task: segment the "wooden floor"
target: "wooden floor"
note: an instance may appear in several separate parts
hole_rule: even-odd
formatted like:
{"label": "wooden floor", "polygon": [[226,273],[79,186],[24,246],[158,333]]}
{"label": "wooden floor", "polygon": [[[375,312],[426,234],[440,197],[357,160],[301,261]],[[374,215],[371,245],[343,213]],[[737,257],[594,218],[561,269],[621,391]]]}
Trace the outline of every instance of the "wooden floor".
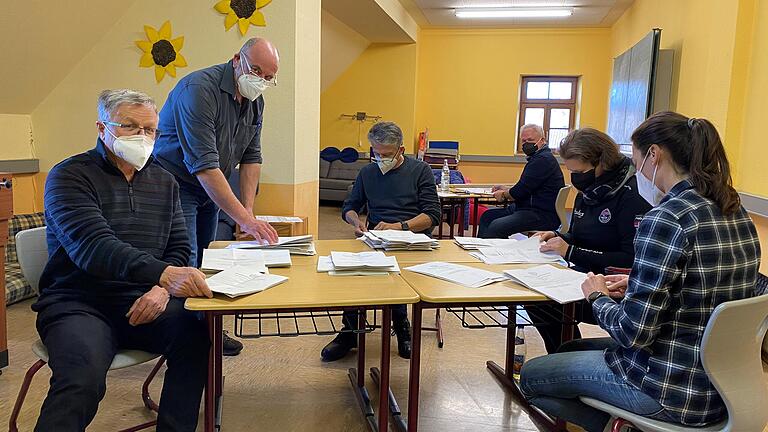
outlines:
{"label": "wooden floor", "polygon": [[[239,357],[225,358],[224,412],[222,429],[228,431],[366,431],[365,422],[357,406],[346,371],[355,365],[355,355],[333,363],[321,363],[319,352],[331,338],[318,336],[304,336],[296,338],[269,338],[244,340],[245,348]],[[420,416],[420,430],[427,432],[482,431],[536,431],[536,427],[502,390],[484,366],[487,359],[503,360],[505,334],[501,329],[473,330],[463,329],[455,316],[445,315],[445,347],[437,349],[434,332],[425,332],[423,340]],[[148,364],[109,373],[107,393],[89,431],[113,431],[152,419],[140,401],[140,385],[152,367]],[[10,306],[8,310],[10,365],[0,376],[0,429],[4,429],[26,369],[36,360],[30,348],[38,336],[34,326],[35,315],[29,308],[31,300]],[[37,374],[26,400],[19,423],[21,431],[31,431],[47,389],[50,372],[46,366]],[[392,355],[392,387],[403,410],[407,407],[407,385],[408,361]],[[334,232],[344,232],[337,208],[321,208],[321,224],[336,225]],[[377,331],[368,338],[368,367],[377,366],[381,340]],[[528,357],[543,355],[543,344],[534,329],[526,332]],[[600,335],[600,330],[592,326],[581,326],[585,336]],[[152,387],[153,396],[158,397],[162,379],[160,375]],[[434,311],[426,311],[424,325],[432,325]],[[372,395],[377,394],[370,376],[365,378]],[[225,328],[232,328],[231,321],[225,321]],[[396,342],[393,336],[392,349],[396,353]]]}

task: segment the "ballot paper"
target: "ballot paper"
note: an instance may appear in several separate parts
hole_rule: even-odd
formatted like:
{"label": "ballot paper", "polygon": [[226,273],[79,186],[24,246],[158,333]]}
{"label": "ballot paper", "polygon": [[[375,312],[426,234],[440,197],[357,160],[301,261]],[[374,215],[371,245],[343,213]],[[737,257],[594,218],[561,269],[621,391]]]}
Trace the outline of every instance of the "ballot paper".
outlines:
{"label": "ballot paper", "polygon": [[516,269],[504,271],[504,275],[530,289],[540,293],[562,304],[578,301],[585,298],[581,289],[582,284],[586,278],[586,274],[568,269],[563,269],[557,268],[551,265],[542,265],[525,269]]}
{"label": "ballot paper", "polygon": [[221,293],[233,298],[236,297],[260,292],[286,281],[288,277],[278,275],[261,273],[257,269],[246,266],[240,266],[224,270],[206,279],[208,285],[212,292]]}
{"label": "ballot paper", "polygon": [[256,215],[255,219],[270,223],[300,223],[304,221],[301,218],[293,216],[282,216],[260,215]]}
{"label": "ballot paper", "polygon": [[279,237],[277,243],[273,244],[268,244],[263,240],[256,240],[233,242],[227,246],[227,249],[287,249],[291,254],[298,255],[315,255],[316,253],[312,235],[304,235],[300,236]]}
{"label": "ballot paper", "polygon": [[496,282],[503,281],[507,279],[503,274],[467,266],[457,264],[442,262],[430,262],[405,268],[407,270],[444,280],[469,287],[476,288],[481,287]]}
{"label": "ballot paper", "polygon": [[453,191],[460,193],[474,194],[483,195],[493,195],[492,188],[488,187],[462,187],[460,188],[452,188]]}
{"label": "ballot paper", "polygon": [[468,237],[456,236],[453,241],[459,246],[466,250],[476,250],[480,247],[506,247],[518,241],[517,239],[488,239],[473,237]]}
{"label": "ballot paper", "polygon": [[364,233],[359,239],[363,241],[373,249],[383,249],[387,251],[410,250],[416,250],[429,251],[433,249],[439,248],[439,242],[422,233],[414,233],[410,231],[390,230],[372,230]]}
{"label": "ballot paper", "polygon": [[391,270],[391,272],[399,273],[400,269],[396,262],[394,266],[386,269],[369,269],[347,270],[336,270],[330,256],[320,256],[318,259],[317,271],[327,273],[332,276],[387,276]]}
{"label": "ballot paper", "polygon": [[330,256],[334,266],[335,270],[379,269],[386,269],[397,265],[396,257],[391,256],[387,256],[382,252],[378,251],[353,253],[354,252],[340,252],[332,251]]}
{"label": "ballot paper", "polygon": [[203,249],[203,258],[201,268],[208,270],[224,270],[239,266],[246,266],[266,274],[267,268],[263,251],[259,250],[229,249]]}
{"label": "ballot paper", "polygon": [[524,240],[514,242],[507,244],[502,247],[479,247],[477,252],[469,253],[474,257],[479,259],[487,264],[508,264],[531,263],[553,263],[568,264],[557,253],[544,253],[540,251],[541,244],[539,236],[535,236]]}

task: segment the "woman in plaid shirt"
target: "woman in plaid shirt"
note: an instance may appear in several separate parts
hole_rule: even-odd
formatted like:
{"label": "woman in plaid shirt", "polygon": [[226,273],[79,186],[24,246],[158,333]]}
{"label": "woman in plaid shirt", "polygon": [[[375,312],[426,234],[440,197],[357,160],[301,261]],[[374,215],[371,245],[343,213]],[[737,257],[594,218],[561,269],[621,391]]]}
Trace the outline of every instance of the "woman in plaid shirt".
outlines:
{"label": "woman in plaid shirt", "polygon": [[549,414],[579,425],[589,431],[602,431],[609,420],[609,415],[579,402],[578,396],[591,397],[640,415],[690,426],[701,426],[721,420],[727,414],[723,402],[708,378],[701,363],[700,350],[703,333],[712,312],[718,304],[753,296],[760,260],[760,249],[756,231],[732,184],[729,165],[722,142],[714,126],[706,119],[687,118],[677,113],[661,112],[650,117],[633,132],[633,161],[638,170],[638,187],[641,195],[655,207],[646,214],[639,226],[635,240],[635,259],[630,276],[608,276],[589,274],[582,288],[598,323],[611,336],[604,341],[605,350],[594,350],[595,341],[572,342],[561,347],[558,353],[534,359],[525,364],[521,373],[521,388],[531,403]]}

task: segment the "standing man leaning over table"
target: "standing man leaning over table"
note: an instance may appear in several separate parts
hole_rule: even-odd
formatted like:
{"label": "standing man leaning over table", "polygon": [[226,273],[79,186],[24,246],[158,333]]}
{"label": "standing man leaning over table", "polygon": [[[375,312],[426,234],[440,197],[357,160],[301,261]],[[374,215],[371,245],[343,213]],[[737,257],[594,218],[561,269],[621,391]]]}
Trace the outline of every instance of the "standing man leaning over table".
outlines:
{"label": "standing man leaning over table", "polygon": [[[162,132],[155,146],[154,154],[159,164],[175,176],[179,184],[181,203],[192,250],[189,260],[189,265],[199,267],[202,261],[202,252],[214,238],[220,208],[233,218],[243,231],[257,239],[275,243],[278,233],[267,223],[255,219],[252,209],[259,180],[262,160],[260,140],[264,107],[263,91],[271,86],[275,86],[279,60],[277,49],[266,39],[253,38],[248,40],[229,62],[193,72],[181,79],[171,92],[160,114],[159,128]],[[239,163],[241,202],[232,192],[227,179]],[[224,355],[237,355],[242,350],[243,344],[225,335],[223,346]]]}
{"label": "standing man leaning over table", "polygon": [[510,203],[508,207],[488,210],[482,215],[479,225],[478,238],[506,238],[512,234],[528,231],[556,230],[560,224],[555,206],[555,202],[560,189],[564,186],[564,178],[558,162],[547,145],[543,130],[540,125],[526,124],[521,128],[520,137],[523,152],[527,155],[527,162],[518,182],[510,188],[495,185],[493,189],[497,201]]}
{"label": "standing man leaning over table", "polygon": [[[433,173],[426,163],[404,156],[403,131],[393,122],[381,122],[373,125],[368,134],[368,139],[373,149],[374,163],[362,168],[355,181],[353,189],[343,205],[342,218],[354,228],[356,236],[370,229],[383,230],[403,230],[431,234],[432,228],[440,222],[440,206]],[[407,305],[392,306],[393,328],[397,337],[399,356],[410,359],[411,349],[410,324],[407,317]],[[349,332],[342,332],[322,350],[321,356],[324,361],[334,361],[343,357],[353,348],[357,347],[357,336]],[[357,312],[344,312],[344,331],[356,328]],[[369,209],[366,223],[360,219],[359,213],[365,205]]]}

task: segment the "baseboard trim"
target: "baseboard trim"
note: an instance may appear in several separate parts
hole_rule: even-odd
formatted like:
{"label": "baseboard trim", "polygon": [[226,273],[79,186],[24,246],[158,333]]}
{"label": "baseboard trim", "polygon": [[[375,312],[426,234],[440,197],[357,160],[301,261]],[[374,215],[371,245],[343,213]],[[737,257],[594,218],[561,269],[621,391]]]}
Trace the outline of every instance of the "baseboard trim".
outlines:
{"label": "baseboard trim", "polygon": [[17,159],[15,160],[0,160],[0,172],[15,174],[26,174],[39,172],[39,159]]}

